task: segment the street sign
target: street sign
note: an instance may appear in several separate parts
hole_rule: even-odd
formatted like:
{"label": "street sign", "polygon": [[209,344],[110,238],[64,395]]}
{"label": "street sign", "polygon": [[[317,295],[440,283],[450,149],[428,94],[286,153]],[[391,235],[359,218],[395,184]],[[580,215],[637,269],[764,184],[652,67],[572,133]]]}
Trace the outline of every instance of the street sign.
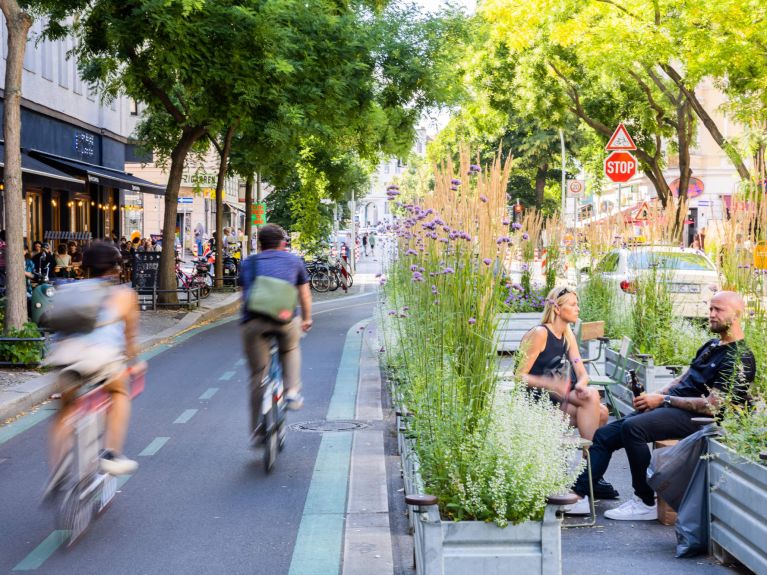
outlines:
{"label": "street sign", "polygon": [[618,183],[626,183],[636,175],[637,165],[636,159],[628,152],[617,151],[610,154],[604,161],[604,172],[606,177],[612,181]]}
{"label": "street sign", "polygon": [[635,215],[634,220],[637,221],[647,221],[649,218],[650,210],[649,206],[645,200],[640,206]]}
{"label": "street sign", "polygon": [[609,151],[633,151],[638,149],[630,136],[623,123],[621,123],[616,129],[609,141],[605,149]]}
{"label": "street sign", "polygon": [[579,180],[570,180],[568,183],[568,193],[570,197],[576,197],[580,195],[585,190],[585,186],[583,181]]}
{"label": "street sign", "polygon": [[178,203],[181,204],[193,204],[194,197],[178,197]]}
{"label": "street sign", "polygon": [[251,225],[258,227],[265,225],[267,222],[265,206],[265,203],[261,202],[257,202],[252,205],[251,221]]}

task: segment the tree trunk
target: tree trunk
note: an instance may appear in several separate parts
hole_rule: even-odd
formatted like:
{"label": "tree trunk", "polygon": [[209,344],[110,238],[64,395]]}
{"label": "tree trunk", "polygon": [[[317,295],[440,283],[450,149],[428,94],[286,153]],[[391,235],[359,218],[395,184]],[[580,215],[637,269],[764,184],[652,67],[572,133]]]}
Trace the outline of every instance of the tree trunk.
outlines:
{"label": "tree trunk", "polygon": [[686,218],[686,203],[689,185],[692,174],[690,152],[691,143],[693,135],[693,120],[690,102],[681,97],[677,106],[677,136],[679,171],[678,199],[673,232],[675,240],[679,241],[683,239],[684,222]]}
{"label": "tree trunk", "polygon": [[171,153],[171,162],[168,182],[165,197],[164,226],[162,232],[162,248],[160,263],[160,290],[168,290],[160,295],[160,302],[171,304],[178,304],[177,285],[175,270],[175,232],[178,201],[178,196],[187,155],[194,143],[206,134],[206,127],[201,126],[183,128],[181,137]]}
{"label": "tree trunk", "polygon": [[220,154],[220,162],[215,195],[216,203],[216,257],[214,270],[215,282],[215,287],[220,288],[223,284],[223,239],[222,235],[223,225],[223,190],[226,174],[228,159],[231,149],[231,144],[235,129],[234,125],[227,128],[224,138],[224,144]]}
{"label": "tree trunk", "polygon": [[254,175],[255,174],[249,173],[246,179],[245,192],[245,235],[247,247],[247,254],[250,255],[251,251],[251,245],[252,223],[251,219],[252,214]]}
{"label": "tree trunk", "polygon": [[535,179],[535,204],[536,210],[540,210],[543,202],[548,169],[548,164],[545,163],[537,167]]}
{"label": "tree trunk", "polygon": [[682,92],[694,111],[717,144],[726,154],[736,169],[741,179],[747,182],[751,182],[751,175],[735,146],[728,141],[719,130],[719,128],[700,102],[693,90],[687,88],[681,75],[670,65],[662,65],[663,69],[679,88]]}
{"label": "tree trunk", "polygon": [[20,107],[24,53],[26,48],[28,32],[32,24],[32,18],[20,8],[16,0],[2,0],[0,4],[0,8],[5,16],[8,35],[8,51],[6,63],[3,129],[4,135],[4,209],[6,216],[6,251],[5,256],[6,278],[5,333],[22,327],[27,320],[27,306],[24,258],[23,253],[23,207],[21,157],[21,111]]}

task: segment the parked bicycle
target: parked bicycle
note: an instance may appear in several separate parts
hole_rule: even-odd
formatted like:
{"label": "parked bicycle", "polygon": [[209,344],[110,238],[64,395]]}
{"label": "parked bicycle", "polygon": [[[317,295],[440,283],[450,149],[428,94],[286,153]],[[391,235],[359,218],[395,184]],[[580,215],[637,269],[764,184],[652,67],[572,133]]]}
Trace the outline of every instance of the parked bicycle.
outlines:
{"label": "parked bicycle", "polygon": [[331,273],[327,264],[320,260],[316,259],[306,263],[306,269],[309,276],[310,284],[311,288],[318,292],[322,293],[326,292],[330,289],[332,284]]}
{"label": "parked bicycle", "polygon": [[[111,394],[103,388],[104,381],[86,382],[82,389],[91,389],[75,399],[74,410],[68,425],[72,430],[68,451],[49,479],[44,492],[44,500],[54,503],[57,527],[67,533],[67,545],[71,546],[85,533],[92,521],[104,511],[117,493],[118,483],[117,477],[101,472],[99,467],[100,457],[104,444],[106,414],[111,402]],[[135,398],[144,388],[145,375],[142,371],[139,376],[131,376],[131,397]],[[79,379],[80,375],[65,371],[59,376]],[[72,380],[71,385],[76,386],[82,382]]]}
{"label": "parked bicycle", "polygon": [[199,288],[199,292],[200,298],[205,298],[209,296],[211,291],[210,279],[209,274],[201,274],[199,268],[196,268],[196,272],[195,275],[188,274],[181,269],[181,259],[176,259],[176,267],[177,287],[183,289],[194,289]]}
{"label": "parked bicycle", "polygon": [[270,362],[267,372],[262,381],[264,392],[261,405],[255,405],[251,401],[251,411],[260,410],[257,427],[252,439],[254,445],[263,445],[265,470],[269,472],[273,469],[278,453],[284,449],[286,438],[286,409],[283,384],[282,369],[277,344],[273,342],[270,352]]}

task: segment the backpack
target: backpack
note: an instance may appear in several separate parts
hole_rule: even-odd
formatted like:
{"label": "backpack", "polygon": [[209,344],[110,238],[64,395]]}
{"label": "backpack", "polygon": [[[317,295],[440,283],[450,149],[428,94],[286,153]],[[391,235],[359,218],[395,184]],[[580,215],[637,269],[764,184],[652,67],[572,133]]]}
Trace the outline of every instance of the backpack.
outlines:
{"label": "backpack", "polygon": [[90,281],[86,280],[65,284],[56,289],[51,305],[42,314],[40,320],[40,326],[51,331],[65,334],[88,333],[94,330],[97,326],[98,318],[104,302],[110,293],[108,287],[101,281]]}

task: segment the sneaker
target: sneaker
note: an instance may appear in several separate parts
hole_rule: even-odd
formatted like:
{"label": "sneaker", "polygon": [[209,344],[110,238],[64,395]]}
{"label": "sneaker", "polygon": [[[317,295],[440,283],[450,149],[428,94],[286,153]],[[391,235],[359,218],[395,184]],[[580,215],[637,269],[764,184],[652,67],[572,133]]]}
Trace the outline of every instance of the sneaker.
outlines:
{"label": "sneaker", "polygon": [[300,410],[303,406],[303,398],[301,394],[296,392],[291,393],[287,393],[285,396],[286,406],[288,410]]}
{"label": "sneaker", "polygon": [[657,508],[655,503],[650,507],[638,498],[634,497],[616,508],[607,511],[603,514],[608,519],[628,521],[640,521],[657,520]]}
{"label": "sneaker", "polygon": [[619,499],[619,494],[612,485],[603,479],[601,479],[596,483],[594,485],[594,493],[595,499],[600,499],[604,500],[613,499]]}
{"label": "sneaker", "polygon": [[103,473],[107,473],[114,476],[123,475],[134,474],[138,467],[138,462],[127,458],[121,454],[116,453],[110,450],[103,450],[100,456],[100,468]]}
{"label": "sneaker", "polygon": [[571,505],[563,507],[565,514],[570,515],[589,515],[591,512],[591,510],[588,496],[584,496],[577,502]]}

